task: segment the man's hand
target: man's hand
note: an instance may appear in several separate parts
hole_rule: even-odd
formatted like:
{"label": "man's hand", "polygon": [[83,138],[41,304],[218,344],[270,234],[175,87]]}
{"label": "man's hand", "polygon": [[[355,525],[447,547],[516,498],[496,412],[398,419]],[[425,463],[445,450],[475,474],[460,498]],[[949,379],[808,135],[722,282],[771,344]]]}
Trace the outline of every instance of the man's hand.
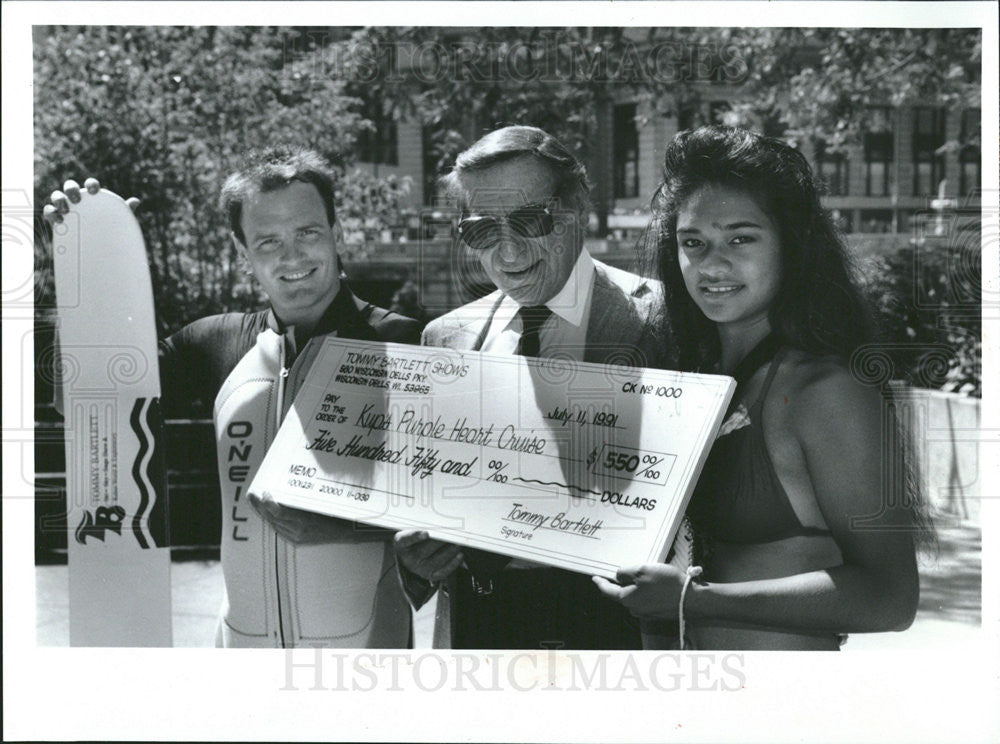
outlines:
{"label": "man's hand", "polygon": [[410,530],[397,532],[394,544],[398,560],[404,568],[421,578],[432,583],[443,581],[453,574],[462,564],[464,556],[459,546],[429,538],[427,532]]}
{"label": "man's hand", "polygon": [[[46,204],[43,209],[43,218],[52,225],[63,222],[63,215],[69,212],[72,204],[79,204],[84,196],[77,182],[73,180],[68,180],[64,183],[62,191],[54,191],[50,196],[51,204]],[[87,194],[96,194],[100,192],[101,186],[97,178],[87,178],[84,185]],[[134,213],[140,205],[140,200],[132,196],[125,201]]]}
{"label": "man's hand", "polygon": [[681,591],[685,580],[685,573],[670,564],[650,564],[619,569],[617,573],[617,584],[595,575],[593,579],[602,594],[626,607],[634,616],[667,619],[676,619]]}
{"label": "man's hand", "polygon": [[352,530],[351,525],[343,520],[290,507],[279,504],[269,496],[263,498],[251,493],[249,499],[252,506],[258,514],[274,528],[277,533],[289,541],[299,545],[320,544],[343,540]]}

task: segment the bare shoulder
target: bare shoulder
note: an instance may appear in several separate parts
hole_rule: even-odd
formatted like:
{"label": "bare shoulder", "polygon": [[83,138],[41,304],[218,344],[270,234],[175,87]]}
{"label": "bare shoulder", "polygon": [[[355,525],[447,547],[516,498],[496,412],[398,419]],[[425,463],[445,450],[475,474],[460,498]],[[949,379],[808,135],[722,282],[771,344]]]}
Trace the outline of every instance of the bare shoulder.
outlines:
{"label": "bare shoulder", "polygon": [[800,438],[811,440],[861,433],[879,421],[882,402],[880,394],[875,387],[861,383],[852,374],[845,360],[831,356],[817,356],[794,350],[788,356],[779,383],[785,392],[791,420]]}

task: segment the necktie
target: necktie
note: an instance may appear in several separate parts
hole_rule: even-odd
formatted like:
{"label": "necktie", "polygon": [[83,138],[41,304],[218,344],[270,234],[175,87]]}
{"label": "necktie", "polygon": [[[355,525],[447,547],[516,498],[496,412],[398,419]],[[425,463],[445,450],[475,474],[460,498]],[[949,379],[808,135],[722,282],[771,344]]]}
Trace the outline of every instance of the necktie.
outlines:
{"label": "necktie", "polygon": [[[510,557],[474,549],[466,549],[465,554],[465,562],[470,572],[473,591],[477,596],[487,596],[493,593],[496,579],[504,567],[511,561]],[[540,350],[540,331],[542,326],[552,313],[545,305],[521,307],[518,312],[522,325],[522,332],[517,349],[516,354],[528,357],[538,357]]]}
{"label": "necktie", "polygon": [[546,305],[521,307],[518,312],[523,327],[516,354],[528,357],[538,357],[540,352],[540,331],[542,326],[552,313]]}

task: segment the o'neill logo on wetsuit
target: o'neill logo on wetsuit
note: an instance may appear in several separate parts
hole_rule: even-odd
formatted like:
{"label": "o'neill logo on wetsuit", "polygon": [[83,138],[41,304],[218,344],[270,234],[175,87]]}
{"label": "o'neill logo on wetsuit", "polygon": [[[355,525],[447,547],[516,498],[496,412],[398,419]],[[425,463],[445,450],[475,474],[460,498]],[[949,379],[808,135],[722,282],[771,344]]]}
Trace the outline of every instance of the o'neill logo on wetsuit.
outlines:
{"label": "o'neill logo on wetsuit", "polygon": [[248,521],[248,517],[241,515],[240,498],[246,481],[249,475],[250,465],[237,463],[248,463],[252,445],[248,440],[254,428],[249,421],[232,421],[226,428],[226,434],[232,440],[230,444],[226,458],[227,465],[226,476],[230,483],[236,486],[234,493],[232,512],[233,526],[232,539],[240,541],[247,541],[250,537],[239,534],[240,524]]}

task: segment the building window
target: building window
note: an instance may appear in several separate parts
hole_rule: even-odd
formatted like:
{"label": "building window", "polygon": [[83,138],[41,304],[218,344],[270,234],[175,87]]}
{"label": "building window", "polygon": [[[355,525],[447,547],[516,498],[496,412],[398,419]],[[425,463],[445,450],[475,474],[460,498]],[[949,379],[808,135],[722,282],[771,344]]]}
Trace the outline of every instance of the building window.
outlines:
{"label": "building window", "polygon": [[944,154],[940,151],[945,142],[945,113],[943,109],[927,107],[917,107],[914,111],[914,122],[913,133],[914,195],[933,195],[937,193],[940,182],[945,178],[945,167]]}
{"label": "building window", "polygon": [[852,221],[853,211],[842,211],[838,209],[833,209],[830,213],[831,218],[837,230],[841,233],[850,233],[854,231]]}
{"label": "building window", "polygon": [[689,130],[701,125],[703,123],[700,111],[694,106],[688,105],[679,109],[677,116],[678,126],[678,131],[682,131]]}
{"label": "building window", "polygon": [[783,138],[788,128],[776,115],[768,115],[763,122],[762,131],[765,136],[776,138]]}
{"label": "building window", "polygon": [[864,233],[889,233],[893,231],[893,214],[891,210],[861,210],[859,232]]}
{"label": "building window", "polygon": [[637,197],[639,193],[639,176],[638,172],[639,154],[639,141],[636,120],[636,104],[616,105],[613,112],[614,198],[628,198]]}
{"label": "building window", "polygon": [[392,165],[398,165],[398,133],[397,124],[392,115],[385,112],[381,103],[376,101],[366,101],[362,112],[363,116],[373,124],[374,128],[366,128],[360,133],[358,141],[359,155],[359,162]]}
{"label": "building window", "polygon": [[960,179],[960,193],[966,195],[979,190],[981,186],[981,174],[980,167],[981,155],[980,151],[981,123],[981,109],[967,109],[962,112],[961,123],[961,147],[959,153]]}
{"label": "building window", "polygon": [[[733,109],[728,101],[718,100],[706,103],[688,104],[681,108],[678,113],[678,131],[693,129],[708,125],[727,125],[726,115]],[[727,123],[732,125],[731,121]]]}
{"label": "building window", "polygon": [[845,153],[828,150],[824,141],[818,140],[815,147],[817,169],[826,185],[829,196],[846,196],[849,192],[848,162]]}
{"label": "building window", "polygon": [[866,194],[870,196],[886,196],[892,194],[893,184],[894,136],[892,128],[892,112],[887,106],[874,110],[869,130],[864,134],[864,151],[866,175]]}

